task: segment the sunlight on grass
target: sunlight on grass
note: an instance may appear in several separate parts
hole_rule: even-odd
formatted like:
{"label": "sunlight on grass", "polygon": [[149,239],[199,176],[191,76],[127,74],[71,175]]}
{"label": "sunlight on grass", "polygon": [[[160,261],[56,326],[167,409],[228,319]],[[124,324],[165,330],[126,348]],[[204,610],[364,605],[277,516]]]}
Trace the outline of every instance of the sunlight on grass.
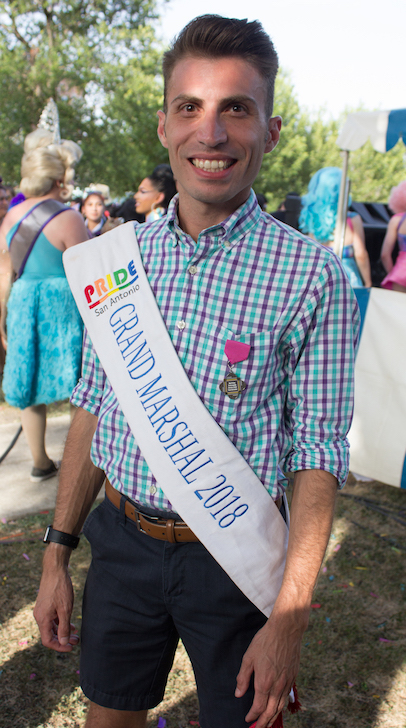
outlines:
{"label": "sunlight on grass", "polygon": [[340,517],[342,518],[336,516],[333,526],[332,532],[327,548],[324,560],[324,563],[328,563],[334,556],[337,551],[337,547],[340,545],[341,541],[344,541],[350,529],[351,525],[345,517]]}
{"label": "sunlight on grass", "polygon": [[406,724],[405,708],[406,704],[406,663],[398,670],[398,671],[393,679],[391,688],[387,694],[379,709],[377,719],[372,728],[405,728]]}
{"label": "sunlight on grass", "polygon": [[[297,683],[304,710],[295,716],[285,715],[285,728],[405,728],[406,672],[405,655],[406,633],[406,547],[405,536],[406,504],[404,491],[377,483],[369,484],[355,483],[346,488],[346,497],[338,496],[332,534],[314,595],[309,625],[303,641],[302,664]],[[83,728],[86,718],[87,702],[79,687],[79,648],[68,654],[61,655],[42,647],[32,611],[39,583],[44,547],[38,535],[53,518],[52,512],[30,516],[0,524],[0,534],[12,542],[0,546],[0,689],[1,697],[0,726],[6,728]],[[179,645],[164,701],[149,714],[148,728],[157,728],[159,717],[166,718],[168,728],[191,728],[198,719],[198,706],[192,668],[184,648]],[[73,553],[70,570],[76,594],[73,621],[80,627],[81,596],[90,557],[90,545],[82,538],[80,549]],[[365,499],[384,507],[384,512],[370,510]]]}
{"label": "sunlight on grass", "polygon": [[1,653],[1,662],[3,663],[11,659],[17,653],[32,647],[39,642],[39,632],[32,613],[34,603],[27,605],[2,624],[0,628]]}
{"label": "sunlight on grass", "polygon": [[182,726],[190,725],[190,717],[198,719],[198,704],[195,683],[192,669],[189,658],[182,643],[180,642],[176,652],[173,666],[170,673],[164,699],[162,703],[156,708],[150,711],[148,717],[148,728],[156,728],[159,717],[171,718],[175,725]]}

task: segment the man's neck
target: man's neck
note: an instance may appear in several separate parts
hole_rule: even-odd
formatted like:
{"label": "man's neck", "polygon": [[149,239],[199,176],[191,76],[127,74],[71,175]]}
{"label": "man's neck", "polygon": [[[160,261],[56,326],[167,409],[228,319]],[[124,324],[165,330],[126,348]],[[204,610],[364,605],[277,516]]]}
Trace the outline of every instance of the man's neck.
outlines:
{"label": "man's neck", "polygon": [[179,193],[178,213],[179,227],[196,241],[197,241],[199,234],[204,230],[213,226],[221,223],[240,207],[248,198],[240,200],[231,200],[227,203],[222,203],[218,205],[211,203],[206,203],[194,200],[191,205],[189,199],[184,200]]}

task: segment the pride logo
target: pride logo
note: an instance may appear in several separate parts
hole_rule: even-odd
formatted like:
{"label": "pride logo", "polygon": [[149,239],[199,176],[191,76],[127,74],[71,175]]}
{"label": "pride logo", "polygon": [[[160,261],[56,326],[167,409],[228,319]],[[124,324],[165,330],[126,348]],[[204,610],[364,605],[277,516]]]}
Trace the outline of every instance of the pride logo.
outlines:
{"label": "pride logo", "polygon": [[[112,295],[129,287],[139,278],[135,268],[133,259],[128,264],[127,269],[123,268],[117,270],[111,273],[107,273],[104,278],[99,278],[92,284],[87,285],[84,290],[85,297],[90,309],[100,304]],[[96,295],[97,300],[93,300]]]}

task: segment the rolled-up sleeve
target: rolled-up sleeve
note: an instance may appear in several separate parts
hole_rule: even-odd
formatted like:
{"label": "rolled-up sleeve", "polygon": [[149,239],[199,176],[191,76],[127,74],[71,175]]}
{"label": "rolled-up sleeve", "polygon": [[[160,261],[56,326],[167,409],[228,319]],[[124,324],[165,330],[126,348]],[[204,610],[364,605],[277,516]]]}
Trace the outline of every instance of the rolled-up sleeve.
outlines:
{"label": "rolled-up sleeve", "polygon": [[72,394],[70,401],[76,407],[80,407],[93,414],[98,417],[103,393],[106,381],[106,376],[92,345],[88,332],[85,329],[83,342],[82,363],[82,370],[81,377]]}
{"label": "rolled-up sleeve", "polygon": [[349,447],[346,436],[350,427],[353,410],[354,364],[359,332],[359,311],[352,288],[339,262],[333,256],[326,264],[301,317],[290,337],[291,357],[290,383],[285,408],[285,425],[292,446],[283,461],[283,469],[288,472],[312,469],[326,470],[336,477],[340,487],[344,485],[348,475]]}

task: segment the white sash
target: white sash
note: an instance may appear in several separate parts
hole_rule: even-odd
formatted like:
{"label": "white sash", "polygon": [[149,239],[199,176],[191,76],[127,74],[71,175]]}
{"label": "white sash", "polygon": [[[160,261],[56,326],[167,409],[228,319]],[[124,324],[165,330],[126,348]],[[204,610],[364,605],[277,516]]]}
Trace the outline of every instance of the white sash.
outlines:
{"label": "white sash", "polygon": [[201,401],[185,372],[171,341],[143,267],[134,227],[131,222],[94,239],[68,249],[63,257],[67,277],[78,307],[104,370],[112,386],[129,425],[151,471],[178,513],[240,589],[267,617],[271,612],[282,582],[288,538],[288,528],[268,492]]}

